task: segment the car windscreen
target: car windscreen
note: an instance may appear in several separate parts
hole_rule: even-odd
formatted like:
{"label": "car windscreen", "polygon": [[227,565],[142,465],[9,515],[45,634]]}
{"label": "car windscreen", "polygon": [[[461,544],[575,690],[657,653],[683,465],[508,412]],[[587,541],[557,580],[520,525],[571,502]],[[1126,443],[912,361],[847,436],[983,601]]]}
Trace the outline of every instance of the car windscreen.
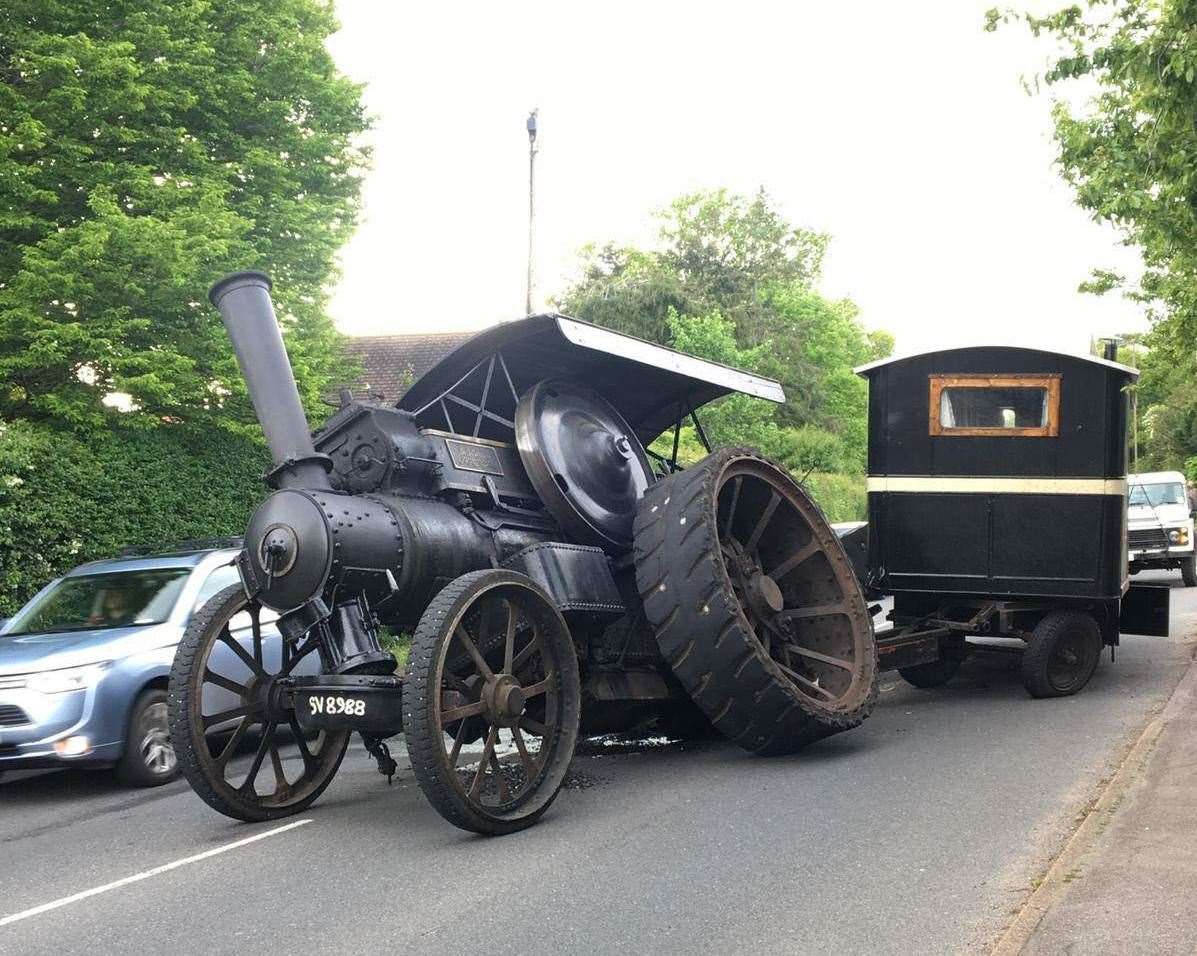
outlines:
{"label": "car windscreen", "polygon": [[1129,490],[1129,505],[1134,506],[1144,506],[1157,507],[1165,505],[1186,504],[1185,490],[1183,484],[1177,482],[1167,483],[1149,484],[1131,483]]}
{"label": "car windscreen", "polygon": [[23,608],[11,622],[4,636],[140,626],[160,623],[169,617],[189,574],[188,568],[161,568],[65,577]]}

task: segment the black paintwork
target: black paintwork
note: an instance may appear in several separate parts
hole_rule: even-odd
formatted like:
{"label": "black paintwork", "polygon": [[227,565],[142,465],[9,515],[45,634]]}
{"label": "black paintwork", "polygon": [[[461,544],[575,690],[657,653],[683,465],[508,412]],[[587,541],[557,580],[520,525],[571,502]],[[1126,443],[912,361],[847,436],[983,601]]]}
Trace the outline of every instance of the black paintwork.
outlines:
{"label": "black paintwork", "polygon": [[[869,382],[869,476],[952,478],[1123,478],[1126,473],[1127,400],[1124,389],[1135,373],[1113,365],[1039,350],[997,347],[949,350],[897,360],[863,371]],[[870,579],[886,593],[914,592],[1002,597],[1047,597],[1118,600],[1123,589],[1125,501],[1121,495],[1000,493],[940,491],[876,491],[869,493]],[[929,384],[932,375],[1058,373],[1061,377],[1059,435],[1054,437],[932,436],[929,427]]]}

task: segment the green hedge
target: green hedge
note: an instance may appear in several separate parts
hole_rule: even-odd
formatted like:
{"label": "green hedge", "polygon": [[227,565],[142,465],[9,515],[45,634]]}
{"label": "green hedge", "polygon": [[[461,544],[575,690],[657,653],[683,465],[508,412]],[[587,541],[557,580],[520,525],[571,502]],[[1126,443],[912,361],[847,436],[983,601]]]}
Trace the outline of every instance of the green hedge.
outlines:
{"label": "green hedge", "polygon": [[[241,534],[252,510],[266,492],[260,478],[270,462],[263,443],[218,429],[184,425],[164,426],[154,430],[115,428],[85,436],[19,421],[0,424],[0,618],[12,613],[49,579],[86,560],[112,556],[125,546],[151,547],[174,540]],[[864,477],[815,471],[806,478],[807,487],[833,522],[865,517]]]}
{"label": "green hedge", "polygon": [[805,485],[825,513],[829,521],[836,522],[865,520],[867,515],[867,498],[865,477],[860,475],[814,472],[806,478]]}
{"label": "green hedge", "polygon": [[264,444],[217,429],[183,425],[163,426],[152,430],[117,427],[85,436],[23,421],[0,422],[0,617],[10,614],[51,578],[85,560],[111,556],[126,546],[148,547],[182,539],[242,533],[252,509],[266,492],[261,477],[269,462]]}

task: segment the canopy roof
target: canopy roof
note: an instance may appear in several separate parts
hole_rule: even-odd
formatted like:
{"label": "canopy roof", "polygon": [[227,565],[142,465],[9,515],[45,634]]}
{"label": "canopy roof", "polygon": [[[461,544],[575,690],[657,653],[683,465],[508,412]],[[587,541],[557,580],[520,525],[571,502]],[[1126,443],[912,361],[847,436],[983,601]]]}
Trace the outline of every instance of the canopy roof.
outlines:
{"label": "canopy roof", "polygon": [[615,406],[645,445],[692,411],[721,396],[737,392],[780,403],[786,399],[778,382],[558,314],[544,314],[499,324],[476,335],[449,353],[411,386],[397,403],[398,407],[416,413],[422,425],[509,441],[515,398],[543,379],[560,379],[595,390]]}

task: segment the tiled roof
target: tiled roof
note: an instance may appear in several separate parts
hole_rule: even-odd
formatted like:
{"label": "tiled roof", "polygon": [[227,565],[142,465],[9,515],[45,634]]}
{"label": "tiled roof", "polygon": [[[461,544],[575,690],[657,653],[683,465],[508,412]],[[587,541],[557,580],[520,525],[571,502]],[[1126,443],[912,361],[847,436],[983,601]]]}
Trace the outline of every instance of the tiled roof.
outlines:
{"label": "tiled roof", "polygon": [[347,338],[346,352],[362,366],[360,379],[351,386],[352,391],[361,397],[380,398],[388,402],[395,402],[414,381],[434,366],[441,358],[473,336],[476,332],[452,332],[352,337]]}

